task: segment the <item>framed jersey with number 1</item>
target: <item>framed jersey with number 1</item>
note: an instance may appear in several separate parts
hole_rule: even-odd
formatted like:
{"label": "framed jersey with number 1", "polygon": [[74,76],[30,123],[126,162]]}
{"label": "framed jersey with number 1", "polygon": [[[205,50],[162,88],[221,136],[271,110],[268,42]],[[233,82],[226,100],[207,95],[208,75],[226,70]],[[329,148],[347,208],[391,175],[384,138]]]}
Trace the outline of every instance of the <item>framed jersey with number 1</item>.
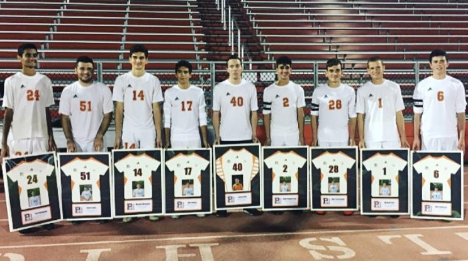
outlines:
{"label": "framed jersey with number 1", "polygon": [[5,186],[6,202],[8,213],[9,227],[11,232],[60,221],[62,217],[61,209],[58,195],[60,190],[58,179],[56,174],[55,157],[55,153],[48,153],[46,154],[34,155],[15,158],[5,158],[3,164]]}
{"label": "framed jersey with number 1", "polygon": [[110,153],[102,152],[95,152],[93,153],[58,153],[58,167],[60,170],[60,181],[62,188],[62,194],[61,192],[63,216],[65,220],[95,220],[112,219],[112,201],[110,186],[111,172],[110,163],[111,165]]}
{"label": "framed jersey with number 1", "polygon": [[129,217],[140,217],[164,214],[163,172],[162,149],[132,149],[130,150],[112,150],[113,160],[113,179],[114,209],[115,211],[113,216],[118,218]]}

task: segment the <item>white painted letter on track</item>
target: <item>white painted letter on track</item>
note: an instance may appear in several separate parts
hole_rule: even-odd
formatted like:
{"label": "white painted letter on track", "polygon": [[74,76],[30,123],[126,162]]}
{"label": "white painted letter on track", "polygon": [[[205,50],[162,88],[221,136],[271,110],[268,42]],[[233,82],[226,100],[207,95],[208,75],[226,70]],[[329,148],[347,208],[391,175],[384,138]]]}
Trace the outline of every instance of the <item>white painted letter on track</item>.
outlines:
{"label": "white painted letter on track", "polygon": [[[7,253],[2,256],[9,258],[9,261],[25,261],[25,260],[24,256],[23,256],[19,254],[11,253]],[[0,258],[1,260],[5,260],[1,258]],[[2,255],[0,252],[0,256]]]}
{"label": "white painted letter on track", "polygon": [[88,253],[88,255],[86,261],[99,261],[100,256],[102,252],[107,252],[112,250],[110,249],[91,249],[87,250],[81,250],[80,253]]}
{"label": "white painted letter on track", "polygon": [[[347,247],[345,243],[341,239],[337,237],[333,237],[331,238],[319,238],[319,240],[316,238],[307,238],[300,241],[299,244],[303,247],[309,250],[310,254],[317,260],[326,259],[349,259],[355,256],[355,251]],[[310,243],[315,242],[320,243],[318,241],[336,244],[332,245],[327,244],[326,246],[312,244]],[[326,252],[327,254],[323,253]]]}

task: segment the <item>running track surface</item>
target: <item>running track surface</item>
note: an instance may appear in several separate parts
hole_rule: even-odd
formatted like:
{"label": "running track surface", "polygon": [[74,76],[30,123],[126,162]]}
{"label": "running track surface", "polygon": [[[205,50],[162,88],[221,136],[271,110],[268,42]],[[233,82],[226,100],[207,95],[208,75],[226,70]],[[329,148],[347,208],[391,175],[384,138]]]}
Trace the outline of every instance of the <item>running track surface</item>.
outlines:
{"label": "running track surface", "polygon": [[[130,224],[124,224],[117,220],[104,224],[89,222],[78,225],[73,225],[67,222],[57,223],[55,229],[48,231],[44,230],[28,235],[22,235],[16,232],[9,232],[3,186],[0,182],[0,261],[69,261],[118,261],[122,260],[137,261],[228,261],[232,260],[253,261],[288,261],[331,260],[375,261],[468,261],[468,223],[465,209],[465,221],[450,221],[414,220],[407,217],[394,218],[381,216],[373,218],[359,215],[347,216],[332,212],[322,215],[306,212],[299,215],[287,212],[282,215],[266,213],[258,217],[252,217],[240,212],[230,214],[227,218],[186,216],[176,220],[167,217],[154,223],[142,218]],[[465,167],[464,180],[464,207],[468,209],[468,182],[467,167]]]}

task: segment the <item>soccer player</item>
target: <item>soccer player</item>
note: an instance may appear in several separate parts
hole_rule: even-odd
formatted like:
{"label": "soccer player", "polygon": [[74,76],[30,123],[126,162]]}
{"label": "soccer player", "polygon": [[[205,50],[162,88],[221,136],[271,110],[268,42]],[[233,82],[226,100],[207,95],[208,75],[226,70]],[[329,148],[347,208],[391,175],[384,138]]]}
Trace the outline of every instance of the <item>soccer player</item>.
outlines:
{"label": "soccer player", "polygon": [[159,79],[145,71],[145,67],[148,62],[148,50],[144,45],[136,44],[130,50],[130,54],[129,61],[132,66],[131,71],[118,77],[115,82],[113,94],[113,100],[116,101],[115,118],[115,122],[116,134],[114,148],[118,149],[122,147],[129,149],[136,148],[150,148],[161,147],[161,112],[159,103],[163,101],[162,93]]}
{"label": "soccer player", "polygon": [[145,189],[141,188],[141,184],[140,183],[136,183],[136,187],[132,192],[132,197],[136,198],[137,197],[144,197],[144,190]]}
{"label": "soccer player", "polygon": [[[339,59],[334,58],[327,61],[325,74],[328,79],[327,84],[323,84],[314,90],[312,98],[311,121],[311,127],[313,134],[312,146],[329,147],[335,147],[352,146],[356,144],[354,140],[356,125],[355,96],[355,92],[353,88],[346,84],[341,83],[341,78],[343,75],[343,66]],[[319,118],[317,128],[317,115]]]}
{"label": "soccer player", "polygon": [[281,192],[288,192],[289,190],[289,188],[286,182],[283,182],[281,188]]}
{"label": "soccer player", "polygon": [[92,193],[90,189],[89,191],[89,188],[85,186],[82,191],[81,196],[84,201],[90,201],[92,197]]}
{"label": "soccer player", "polygon": [[416,87],[413,95],[414,105],[413,109],[414,113],[414,136],[413,149],[417,150],[421,149],[421,142],[419,136],[421,127],[422,145],[422,150],[442,151],[459,150],[465,151],[465,116],[466,102],[464,85],[458,80],[448,75],[446,71],[449,65],[448,57],[445,51],[441,50],[435,50],[430,53],[429,60],[433,75],[421,81]]}
{"label": "soccer player", "polygon": [[263,97],[264,107],[263,111],[264,117],[264,122],[266,137],[266,145],[277,146],[290,146],[305,145],[303,129],[304,129],[304,113],[303,108],[305,105],[304,91],[302,87],[289,80],[292,68],[292,62],[290,58],[283,56],[276,60],[276,72],[278,81],[274,83],[265,89]]}
{"label": "soccer player", "polygon": [[383,148],[394,149],[404,147],[408,148],[409,145],[406,139],[406,135],[404,123],[403,111],[405,107],[402,98],[400,86],[392,81],[383,78],[385,67],[383,61],[377,57],[371,57],[367,63],[367,71],[372,79],[357,90],[357,101],[356,108],[358,121],[359,139],[359,148],[371,148],[376,149]]}
{"label": "soccer player", "polygon": [[[215,86],[213,93],[213,124],[215,135],[215,144],[234,144],[259,142],[256,134],[257,122],[257,113],[258,107],[257,94],[255,86],[242,78],[242,74],[243,70],[240,58],[232,54],[227,60],[226,65],[226,69],[229,74],[229,78]],[[262,214],[257,209],[244,209],[248,214],[256,216]],[[218,211],[216,216],[227,217],[226,211]],[[220,116],[223,119],[220,121]]]}
{"label": "soccer player", "polygon": [[387,186],[387,183],[385,182],[383,182],[382,187],[380,189],[380,196],[390,196],[390,190]]}
{"label": "soccer player", "polygon": [[243,186],[240,182],[239,178],[235,178],[235,184],[233,184],[233,191],[241,191],[243,190]]}
{"label": "soccer player", "polygon": [[[159,103],[163,101],[162,93],[159,79],[156,77],[146,72],[145,67],[148,62],[148,50],[144,45],[136,44],[130,50],[130,54],[129,61],[132,66],[131,71],[120,76],[115,80],[113,95],[113,100],[116,101],[115,118],[115,141],[114,148],[118,149],[122,147],[129,149],[139,148],[150,149],[162,146],[161,134],[161,112]],[[133,221],[131,217],[126,217],[122,220],[125,223]],[[156,216],[150,216],[150,221],[156,221],[160,218]]]}
{"label": "soccer player", "polygon": [[40,198],[38,194],[37,196],[34,190],[32,191],[31,192],[31,197],[29,199],[29,207],[34,207],[39,206],[41,205],[40,200]]}
{"label": "soccer player", "polygon": [[164,112],[165,144],[166,148],[182,149],[189,148],[200,148],[202,145],[200,138],[199,126],[200,127],[203,141],[203,146],[207,148],[209,147],[207,136],[207,117],[205,109],[205,102],[204,91],[200,88],[190,84],[190,80],[192,71],[192,66],[188,61],[182,60],[175,65],[175,73],[178,83],[165,91]]}
{"label": "soccer player", "polygon": [[[27,43],[19,46],[17,53],[17,58],[21,63],[22,67],[21,71],[7,78],[4,85],[4,96],[3,105],[5,112],[3,121],[2,142],[2,148],[0,156],[0,162],[2,162],[4,157],[43,153],[56,150],[56,146],[53,134],[49,107],[54,104],[52,85],[51,80],[46,76],[36,72],[38,55],[37,48],[34,44]],[[11,128],[13,137],[12,148],[8,146],[7,141],[9,134]],[[34,232],[37,230],[32,228],[19,231],[23,234]],[[54,224],[48,224],[43,227],[49,229],[54,228]]]}
{"label": "soccer player", "polygon": [[433,192],[431,194],[431,200],[442,200],[442,195],[441,191],[439,191],[437,187],[435,187]]}
{"label": "soccer player", "polygon": [[339,191],[339,186],[336,184],[335,180],[332,180],[332,182],[329,186],[329,192],[332,193],[338,193]]}
{"label": "soccer player", "polygon": [[113,109],[112,94],[108,86],[93,80],[94,72],[94,63],[92,59],[87,56],[81,56],[76,61],[75,72],[79,80],[64,88],[62,92],[60,101],[59,112],[61,116],[62,127],[67,141],[67,148],[68,152],[81,152],[108,151],[104,141],[104,136],[109,126],[112,116]]}

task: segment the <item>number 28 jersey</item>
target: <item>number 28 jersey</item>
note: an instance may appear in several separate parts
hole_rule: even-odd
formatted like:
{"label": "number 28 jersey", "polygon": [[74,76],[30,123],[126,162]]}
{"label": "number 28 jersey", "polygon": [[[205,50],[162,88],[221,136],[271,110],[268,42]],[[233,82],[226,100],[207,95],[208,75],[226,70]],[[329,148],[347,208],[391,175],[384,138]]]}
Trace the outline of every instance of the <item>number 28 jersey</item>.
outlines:
{"label": "number 28 jersey", "polygon": [[347,194],[347,169],[350,169],[355,163],[356,160],[341,152],[335,153],[326,152],[312,160],[313,164],[319,169],[321,170],[320,178],[321,180],[321,194],[328,194],[333,193],[329,189],[329,178],[339,178],[339,193],[335,194]]}

